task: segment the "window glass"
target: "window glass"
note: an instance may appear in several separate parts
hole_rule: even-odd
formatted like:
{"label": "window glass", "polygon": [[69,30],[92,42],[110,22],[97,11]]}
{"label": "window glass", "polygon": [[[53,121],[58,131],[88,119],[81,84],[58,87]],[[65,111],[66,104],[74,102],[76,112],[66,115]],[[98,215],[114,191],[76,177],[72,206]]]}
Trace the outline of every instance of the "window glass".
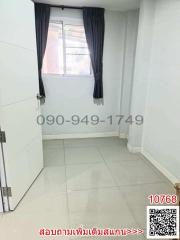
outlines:
{"label": "window glass", "polygon": [[66,59],[67,63],[67,69],[66,69],[68,76],[69,74],[76,75],[89,75],[91,74],[90,69],[90,59],[88,55],[79,55],[75,54],[77,55],[67,55]]}
{"label": "window glass", "polygon": [[43,62],[43,73],[58,74],[63,74],[64,61],[63,54],[63,47],[62,28],[62,23],[52,23],[52,21],[49,25],[48,37],[47,42],[45,54]]}
{"label": "window glass", "polygon": [[88,47],[87,45],[84,27],[85,26],[65,24],[64,22],[51,22],[49,25],[49,29],[46,49],[43,64],[43,73],[48,74],[52,74],[75,75],[91,75],[91,64]]}

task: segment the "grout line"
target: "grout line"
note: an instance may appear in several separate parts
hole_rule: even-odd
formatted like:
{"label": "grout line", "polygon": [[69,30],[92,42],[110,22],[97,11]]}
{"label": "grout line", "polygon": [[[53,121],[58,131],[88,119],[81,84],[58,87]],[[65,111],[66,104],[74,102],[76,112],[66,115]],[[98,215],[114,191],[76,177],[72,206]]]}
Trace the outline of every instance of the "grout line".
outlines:
{"label": "grout line", "polygon": [[66,189],[66,196],[67,210],[68,224],[69,229],[70,227],[70,215],[69,200],[68,191],[67,182],[68,178],[67,180],[67,167],[65,159],[66,158],[65,154],[64,139],[63,140],[63,146],[64,160],[65,166],[64,164],[65,171],[65,175]]}
{"label": "grout line", "polygon": [[68,192],[73,192],[88,191],[99,190],[103,190],[112,188],[116,188],[117,191],[117,189],[120,190],[120,188],[129,187],[143,186],[147,185],[151,185],[163,183],[165,182],[157,182],[151,183],[147,182],[149,183],[132,184],[124,185],[120,185],[106,186],[96,187],[98,188],[94,187],[90,188],[74,189],[69,189]]}
{"label": "grout line", "polygon": [[[117,191],[121,193],[123,197],[124,201],[126,198],[124,197],[125,195],[121,190],[122,187],[127,187],[149,185],[157,184],[166,182],[162,181],[144,183],[119,185],[116,181],[109,166],[107,161],[105,161],[105,160],[102,153],[99,148],[99,146],[94,147],[97,149],[97,150],[103,162],[86,163],[70,164],[66,164],[66,159],[65,144],[63,139],[63,147],[62,147],[64,155],[64,165],[65,171],[66,189],[66,196],[67,210],[68,224],[70,228],[70,215],[69,196],[69,192],[76,192],[95,191],[109,189]],[[116,185],[115,186],[99,187],[95,188],[79,189],[75,189],[73,190],[69,189],[68,191],[67,182],[67,167],[71,165],[74,166],[82,165],[86,164],[90,164],[92,165],[97,164],[100,163],[104,163],[111,175],[113,180]],[[129,210],[135,223],[139,228],[143,229],[140,225],[136,219],[135,215],[133,211],[133,205],[130,205],[126,199],[125,203],[126,203]],[[82,146],[82,148],[86,147],[87,146]],[[145,235],[143,235],[143,236],[146,240]],[[142,160],[141,156],[140,157]]]}
{"label": "grout line", "polygon": [[81,163],[83,162],[79,163],[81,162],[77,163],[67,163],[64,165],[69,166],[83,165],[88,165],[97,164],[101,164],[104,162],[100,161],[95,161],[97,162],[89,162]]}
{"label": "grout line", "polygon": [[[94,145],[94,147],[98,152],[100,156],[103,161],[92,162],[70,163],[66,163],[65,158],[65,147],[63,146],[62,147],[64,154],[64,163],[63,165],[49,166],[46,167],[60,167],[73,166],[86,165],[101,164],[105,164],[110,172],[112,176],[113,176],[109,167],[101,152],[98,145],[96,148]],[[163,180],[161,180],[154,182],[150,182],[134,184],[126,184],[120,185],[115,181],[117,185],[111,187],[116,187],[133,186],[137,186],[150,184],[167,183]],[[70,191],[74,191],[89,190],[94,189],[94,188],[86,188],[88,189],[84,189],[72,190]],[[113,163],[116,163],[127,162],[124,160],[122,161],[117,161]],[[138,155],[141,158],[138,160],[142,160],[146,161],[146,159],[142,159],[144,158]],[[145,164],[149,166],[149,164],[147,163]],[[64,145],[64,140],[61,141],[63,141],[63,145]],[[84,146],[81,147],[84,148]],[[100,186],[99,190],[101,188]],[[69,148],[71,148],[70,146]],[[130,161],[132,161],[131,159]],[[103,186],[102,188],[104,188]]]}
{"label": "grout line", "polygon": [[117,187],[118,186],[105,186],[103,187],[96,187],[98,188],[94,187],[90,188],[78,189],[69,189],[68,192],[85,192],[99,190],[104,190],[108,189],[106,190],[111,189],[118,190]]}
{"label": "grout line", "polygon": [[[127,184],[119,185],[119,184],[114,177],[111,170],[103,156],[100,150],[97,148],[97,149],[99,152],[103,160],[111,175],[114,181],[118,188],[122,187],[139,186],[143,185],[152,184],[164,183],[164,181],[162,180],[155,182],[140,183],[136,184]],[[117,162],[119,161],[115,162],[115,163],[119,163]],[[124,162],[126,161],[121,161]]]}
{"label": "grout line", "polygon": [[116,186],[117,188],[118,186],[118,184],[111,171],[103,156],[103,155],[99,149],[97,147],[97,150],[99,153],[105,165],[110,173],[111,176]]}
{"label": "grout line", "polygon": [[[125,204],[126,203],[129,210],[134,220],[138,227],[139,228],[143,230],[143,227],[142,229],[141,224],[138,223],[138,220],[137,220],[134,212],[133,209],[134,206],[131,207],[131,204],[129,204],[125,195],[123,191],[122,193],[120,190],[121,187],[118,187],[119,191],[122,195],[123,199],[125,200]],[[135,185],[133,186],[138,186],[136,185]],[[144,237],[144,234],[143,235]]]}
{"label": "grout line", "polygon": [[[113,175],[112,172],[104,158],[101,152],[101,151],[98,150],[100,153],[103,159],[105,164],[109,171],[115,183],[116,185],[117,183],[117,188],[120,194],[122,194],[123,200],[124,198],[124,194],[122,193],[121,192],[118,185],[119,185]],[[139,228],[139,225],[134,215],[132,210],[131,209],[131,208],[128,203],[126,199],[125,203],[126,203],[129,210],[132,216],[134,221],[137,225]]]}
{"label": "grout line", "polygon": [[[129,210],[132,216],[134,221],[140,229],[142,229],[141,225],[137,222],[139,221],[137,220],[133,211],[133,207],[130,206],[132,205],[130,205],[125,197],[125,194],[119,190],[123,187],[125,187],[138,186],[154,184],[163,183],[165,182],[161,181],[154,183],[145,183],[139,184],[125,185],[121,185],[120,187],[113,175],[110,168],[109,167],[103,156],[103,155],[99,149],[97,148],[105,164],[110,172],[112,177],[114,181],[117,185],[118,192],[119,191],[122,195],[123,199],[126,199],[125,203],[126,203]],[[144,237],[145,237],[144,233],[143,236]]]}
{"label": "grout line", "polygon": [[[99,148],[103,147],[110,148],[116,146],[117,147],[121,147],[121,144],[117,145],[98,145],[100,146],[94,145],[80,145],[82,146],[78,145],[70,145],[72,146],[68,145],[64,147],[67,149],[72,148],[72,149],[77,148],[95,148],[99,147]],[[45,141],[47,141],[46,139]]]}

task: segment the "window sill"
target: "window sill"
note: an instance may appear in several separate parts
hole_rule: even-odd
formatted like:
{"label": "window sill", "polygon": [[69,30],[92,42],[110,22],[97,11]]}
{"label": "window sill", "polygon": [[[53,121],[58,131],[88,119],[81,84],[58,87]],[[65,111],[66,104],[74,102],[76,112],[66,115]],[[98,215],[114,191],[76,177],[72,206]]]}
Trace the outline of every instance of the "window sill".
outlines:
{"label": "window sill", "polygon": [[65,75],[61,74],[52,74],[54,73],[50,74],[50,73],[48,74],[43,74],[41,75],[45,78],[50,78],[48,77],[52,78],[50,77],[54,78],[67,79],[77,79],[82,78],[93,79],[93,75],[67,75],[63,74]]}

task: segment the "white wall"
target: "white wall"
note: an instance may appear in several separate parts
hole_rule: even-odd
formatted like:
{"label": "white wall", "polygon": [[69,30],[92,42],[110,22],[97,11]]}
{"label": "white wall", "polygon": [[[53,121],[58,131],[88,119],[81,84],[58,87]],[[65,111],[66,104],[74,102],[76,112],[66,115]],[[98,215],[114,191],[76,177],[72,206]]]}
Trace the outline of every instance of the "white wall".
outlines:
{"label": "white wall", "polygon": [[[126,22],[126,29],[124,47],[124,51],[123,72],[122,80],[121,95],[121,101],[120,114],[126,116],[126,120],[130,114],[131,101],[134,70],[134,66],[136,49],[137,37],[139,18],[139,11],[137,10],[133,10],[135,11],[130,11],[125,14]],[[129,127],[129,125],[123,121],[122,120],[120,127],[120,137],[128,137]]]}
{"label": "white wall", "polygon": [[[134,118],[136,115],[140,115],[144,116],[145,108],[145,104],[147,88],[147,75],[149,67],[152,39],[154,20],[155,0],[151,1],[147,0],[141,2],[139,18],[139,24],[137,41],[137,45],[135,61],[135,65],[133,83],[133,87],[131,103],[131,114]],[[134,124],[129,127],[129,133],[128,144],[129,148],[138,149],[141,147],[142,142],[142,138],[143,126],[139,126]]]}
{"label": "white wall", "polygon": [[[115,116],[120,114],[121,90],[121,82],[123,71],[124,42],[125,38],[126,17],[124,13],[110,11],[106,11],[105,16],[106,26],[104,50],[104,105],[97,106],[93,101],[93,94],[94,80],[90,77],[77,77],[73,78],[48,75],[44,76],[44,82],[47,96],[45,105],[42,106],[42,111],[45,117],[50,114],[55,116],[62,115],[68,120],[72,115],[76,114],[82,117],[86,115],[98,115],[101,120],[106,120],[106,123],[101,123],[96,126],[81,124],[77,126],[67,123],[62,126],[59,126],[55,124],[51,126],[45,125],[43,127],[43,135],[59,135],[64,136],[64,134],[82,134],[84,133],[95,134],[99,133],[104,134],[119,134],[119,127],[117,124],[117,120],[111,125],[107,119],[109,115]],[[134,17],[133,10],[132,13]]]}
{"label": "white wall", "polygon": [[[135,148],[142,148],[142,153],[157,167],[173,182],[180,181],[180,129],[179,125],[180,113],[180,58],[180,30],[179,26],[180,20],[180,1],[174,0],[160,0],[154,1],[144,0],[141,5],[140,16],[140,25],[138,37],[138,41],[136,61],[136,68],[134,80],[132,107],[133,112],[138,112],[145,113],[145,121],[143,128],[137,129],[130,128],[131,135],[129,141],[130,147]],[[149,48],[145,50],[148,46]]]}
{"label": "white wall", "polygon": [[155,18],[151,57],[151,62],[149,68],[149,80],[146,110],[143,143],[144,152],[152,157],[159,164],[171,174],[179,181],[180,179],[180,120],[180,53],[180,30],[179,26],[180,20],[180,1],[174,0],[169,1],[167,0],[159,0],[156,4]]}

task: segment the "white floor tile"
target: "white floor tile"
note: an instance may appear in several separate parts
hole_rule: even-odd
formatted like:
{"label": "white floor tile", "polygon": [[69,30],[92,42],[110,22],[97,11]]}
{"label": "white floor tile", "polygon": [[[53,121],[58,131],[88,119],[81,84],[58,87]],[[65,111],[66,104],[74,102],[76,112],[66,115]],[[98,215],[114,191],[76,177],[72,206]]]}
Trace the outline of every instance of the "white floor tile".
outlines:
{"label": "white floor tile", "polygon": [[137,154],[130,153],[127,148],[126,146],[113,146],[109,147],[99,147],[99,150],[102,155],[104,160],[108,162],[116,162],[132,160],[136,160],[140,158]]}
{"label": "white floor tile", "polygon": [[128,204],[136,220],[136,221],[142,229],[146,229],[146,207],[151,205],[150,204],[148,198],[149,195],[154,194],[175,194],[175,191],[173,191],[173,186],[169,185],[166,183],[158,183],[154,184],[149,184],[132,186],[122,187],[119,188],[120,192],[124,195],[124,199]]}
{"label": "white floor tile", "polygon": [[43,153],[44,155],[44,163],[45,167],[50,166],[61,166],[65,164],[64,155],[64,150],[63,148],[59,148],[55,147],[56,148],[45,148]]}
{"label": "white floor tile", "polygon": [[83,147],[78,148],[66,148],[65,151],[65,160],[66,164],[90,163],[103,162],[103,160],[97,148],[93,147]]}
{"label": "white floor tile", "polygon": [[104,163],[99,163],[95,164],[91,164],[71,165],[67,165],[66,172],[67,170],[67,186],[68,190],[90,189],[93,188],[108,187],[115,186],[115,184],[111,175],[109,171]]}
{"label": "white floor tile", "polygon": [[[155,193],[174,193],[173,187],[169,185],[165,177],[161,174],[141,156],[129,153],[126,147],[126,141],[114,137],[110,138],[76,139],[64,140],[52,140],[44,141],[43,145],[44,149],[44,159],[46,167],[13,213],[0,215],[0,239],[7,240],[15,239],[20,240],[42,240],[38,232],[40,227],[53,228],[69,228],[69,220],[72,227],[77,227],[82,224],[88,227],[94,226],[101,227],[122,227],[145,228],[145,211],[147,203],[147,195]],[[143,240],[147,237],[139,236],[129,236],[127,237],[114,237],[110,239],[126,239]],[[58,239],[84,239],[91,239],[100,240],[109,238],[98,237],[88,238],[61,237]]]}
{"label": "white floor tile", "polygon": [[58,147],[62,148],[64,146],[63,141],[64,140],[43,140],[43,147],[46,148],[54,148]]}
{"label": "white floor tile", "polygon": [[107,163],[110,170],[115,179],[119,186],[124,185],[130,185],[146,183],[154,183],[162,181],[162,178],[147,165],[143,160],[139,159],[140,160],[135,160],[123,161],[116,163]]}
{"label": "white floor tile", "polygon": [[110,228],[126,228],[130,227],[133,228],[137,228],[137,225],[127,205],[122,196],[118,190],[113,188],[114,189],[101,189],[86,191],[73,191],[68,194],[69,203],[70,219],[70,227],[79,227],[81,224],[87,228],[91,227]]}
{"label": "white floor tile", "polygon": [[63,228],[68,227],[68,220],[66,195],[62,194],[57,197],[47,197],[49,196],[44,197],[38,196],[35,198],[29,198],[24,200],[14,212],[10,213],[4,215],[2,221],[0,225],[0,233],[1,239],[9,240],[13,239],[24,240],[24,239],[29,240],[38,240],[43,238],[39,236],[39,229],[44,227],[47,228]]}
{"label": "white floor tile", "polygon": [[46,199],[46,196],[55,195],[62,192],[66,192],[66,184],[65,167],[63,166],[57,167],[59,166],[54,166],[56,167],[48,167],[44,168],[42,172],[30,189],[27,195],[29,196],[30,195],[36,198],[36,196],[44,196]]}

